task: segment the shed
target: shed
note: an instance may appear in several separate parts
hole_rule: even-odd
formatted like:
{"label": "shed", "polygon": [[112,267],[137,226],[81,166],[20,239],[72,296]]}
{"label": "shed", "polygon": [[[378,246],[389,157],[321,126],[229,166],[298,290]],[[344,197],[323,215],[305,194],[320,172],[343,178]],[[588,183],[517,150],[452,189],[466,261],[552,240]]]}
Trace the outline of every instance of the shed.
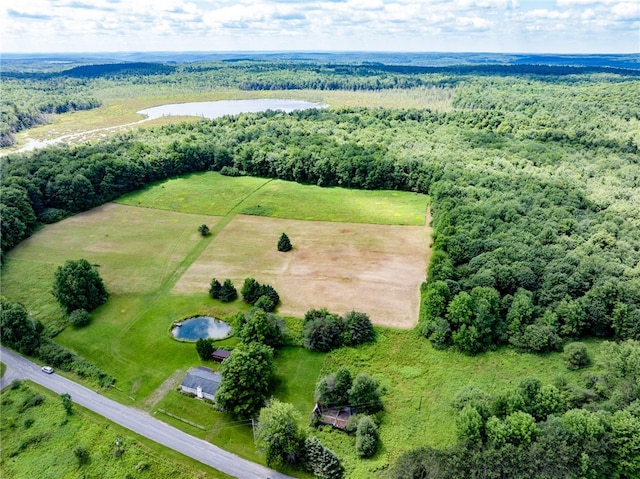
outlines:
{"label": "shed", "polygon": [[222,378],[220,374],[208,368],[200,366],[196,368],[190,368],[181,384],[181,389],[183,392],[190,393],[201,399],[213,400]]}
{"label": "shed", "polygon": [[355,408],[349,406],[343,407],[337,407],[333,408],[320,406],[316,403],[314,408],[312,414],[318,418],[321,423],[329,425],[341,430],[344,430],[350,417],[356,413]]}
{"label": "shed", "polygon": [[212,354],[212,358],[215,362],[219,362],[220,363],[226,359],[230,356],[231,352],[223,349],[216,349]]}

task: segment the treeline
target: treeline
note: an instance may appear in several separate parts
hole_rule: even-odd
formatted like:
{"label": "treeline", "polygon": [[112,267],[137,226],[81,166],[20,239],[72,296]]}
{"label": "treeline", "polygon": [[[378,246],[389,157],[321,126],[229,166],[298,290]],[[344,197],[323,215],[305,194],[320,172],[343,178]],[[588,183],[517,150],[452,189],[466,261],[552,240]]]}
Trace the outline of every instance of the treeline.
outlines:
{"label": "treeline", "polygon": [[10,146],[15,143],[14,134],[22,130],[48,123],[50,114],[59,114],[72,111],[93,109],[100,106],[101,102],[89,92],[86,86],[73,80],[48,81],[34,80],[19,80],[3,77],[2,82],[3,94],[0,103],[0,148]]}
{"label": "treeline", "polygon": [[[506,64],[468,65],[433,67],[405,65],[388,65],[372,62],[356,64],[318,63],[298,61],[245,61],[233,62],[218,61],[179,65],[145,62],[115,63],[77,66],[66,70],[40,72],[26,71],[8,71],[3,73],[3,97],[0,101],[0,147],[12,146],[15,132],[48,122],[47,115],[98,107],[105,98],[115,95],[131,95],[131,90],[142,91],[153,87],[156,95],[158,90],[172,92],[190,90],[200,92],[228,88],[257,91],[310,89],[323,90],[371,91],[393,89],[430,88],[454,88],[479,76],[512,78],[517,82],[524,78],[553,83],[568,83],[582,82],[591,75],[608,76],[607,84],[639,76],[640,70],[616,68],[551,65]],[[553,132],[542,131],[549,141],[565,138],[554,136]],[[630,101],[631,109],[635,103]]]}
{"label": "treeline", "polygon": [[[614,107],[640,92],[640,82],[586,78],[570,84],[496,78],[478,78],[456,91],[454,111],[360,109],[299,111],[291,114],[269,112],[142,130],[99,143],[70,148],[53,148],[4,159],[2,166],[2,247],[4,253],[28,236],[39,223],[51,222],[111,200],[152,182],[191,172],[211,170],[233,175],[247,174],[319,185],[372,189],[398,189],[430,194],[433,219],[433,252],[423,296],[419,328],[437,347],[454,347],[471,355],[507,343],[524,350],[540,352],[559,349],[566,339],[592,335],[623,339],[640,337],[639,200],[637,106]],[[481,90],[495,93],[499,101],[482,101]],[[545,137],[547,131],[565,135],[555,140]],[[614,108],[598,107],[608,101]]]}

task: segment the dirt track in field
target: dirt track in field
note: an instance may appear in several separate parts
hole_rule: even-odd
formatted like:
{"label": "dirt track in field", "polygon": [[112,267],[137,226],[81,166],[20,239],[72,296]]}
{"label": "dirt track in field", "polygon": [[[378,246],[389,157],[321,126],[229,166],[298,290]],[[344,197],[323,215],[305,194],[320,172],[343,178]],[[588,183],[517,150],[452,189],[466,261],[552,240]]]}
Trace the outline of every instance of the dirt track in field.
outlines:
{"label": "dirt track in field", "polygon": [[[212,278],[231,279],[240,291],[245,278],[251,276],[260,282],[273,285],[282,298],[278,314],[302,317],[308,309],[326,307],[329,311],[340,314],[353,310],[367,313],[375,324],[401,328],[411,328],[417,323],[420,299],[420,284],[425,280],[431,232],[429,215],[425,226],[396,226],[302,221],[238,215],[220,232],[211,244],[175,285],[173,293],[200,292],[207,289]],[[279,253],[275,247],[282,232],[286,232],[294,247],[289,253]]]}

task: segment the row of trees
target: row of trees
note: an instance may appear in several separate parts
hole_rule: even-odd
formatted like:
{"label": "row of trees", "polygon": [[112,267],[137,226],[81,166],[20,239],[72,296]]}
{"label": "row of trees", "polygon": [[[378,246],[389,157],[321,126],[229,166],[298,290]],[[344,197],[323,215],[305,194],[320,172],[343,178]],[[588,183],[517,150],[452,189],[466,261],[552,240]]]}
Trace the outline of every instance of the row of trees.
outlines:
{"label": "row of trees", "polygon": [[364,313],[353,311],[347,313],[341,317],[324,309],[311,309],[305,313],[303,329],[303,346],[314,351],[326,352],[344,346],[353,346],[374,341],[375,337],[375,331],[368,315]]}

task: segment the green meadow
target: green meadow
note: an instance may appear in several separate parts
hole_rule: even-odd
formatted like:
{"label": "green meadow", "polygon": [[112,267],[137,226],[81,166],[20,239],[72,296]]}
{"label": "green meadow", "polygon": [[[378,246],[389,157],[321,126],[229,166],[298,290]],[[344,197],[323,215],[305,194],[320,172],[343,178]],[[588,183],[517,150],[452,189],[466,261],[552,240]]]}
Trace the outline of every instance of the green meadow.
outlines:
{"label": "green meadow", "polygon": [[[57,479],[65,477],[129,477],[161,479],[165,478],[180,479],[221,479],[229,476],[158,445],[75,404],[71,416],[67,414],[58,395],[29,382],[22,382],[16,387],[9,387],[1,394],[2,414],[0,418],[0,432],[2,439],[2,453],[0,457],[0,475],[6,479],[19,479],[31,477],[42,479]],[[83,447],[87,452],[86,463],[80,464],[74,451]],[[119,441],[123,454],[117,454],[116,437]],[[26,404],[34,404],[41,400],[41,404],[30,406]],[[34,401],[37,396],[42,399]]]}
{"label": "green meadow", "polygon": [[371,190],[360,190],[341,188],[328,188],[274,179],[266,179],[254,177],[226,177],[210,171],[167,180],[144,189],[124,196],[116,201],[121,204],[202,215],[219,216],[235,213],[290,219],[313,221],[344,222],[387,225],[424,225],[427,201],[425,195],[401,191]]}

